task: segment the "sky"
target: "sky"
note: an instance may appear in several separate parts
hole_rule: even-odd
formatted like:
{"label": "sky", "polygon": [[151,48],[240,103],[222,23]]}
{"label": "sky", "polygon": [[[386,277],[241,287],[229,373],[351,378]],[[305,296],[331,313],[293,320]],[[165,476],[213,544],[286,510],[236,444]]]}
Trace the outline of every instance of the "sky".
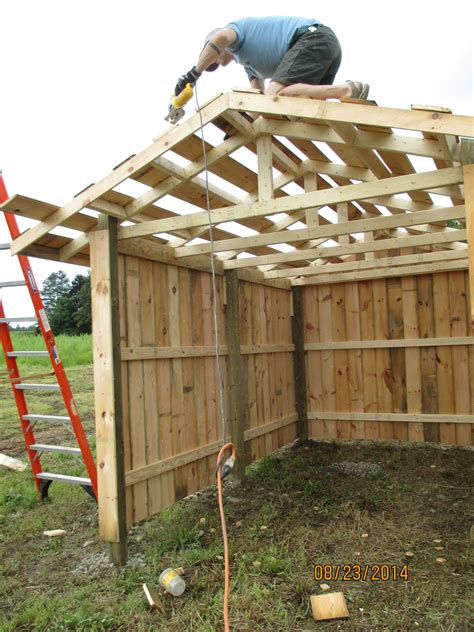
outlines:
{"label": "sky", "polygon": [[[18,193],[59,205],[67,203],[77,192],[108,174],[114,166],[130,155],[144,149],[169,126],[164,120],[175,81],[195,64],[205,36],[211,30],[246,15],[287,15],[290,3],[278,0],[240,1],[234,5],[214,2],[169,2],[154,0],[42,0],[12,0],[2,3],[0,49],[2,81],[0,104],[0,165],[9,194]],[[379,106],[409,108],[413,104],[447,106],[456,114],[474,115],[472,27],[465,0],[441,5],[430,0],[399,0],[395,3],[366,0],[323,3],[309,3],[296,0],[291,3],[291,14],[314,18],[333,28],[342,43],[343,59],[336,81],[359,80],[370,83],[370,96]],[[196,87],[201,104],[219,92],[248,84],[243,68],[234,63],[225,68],[202,76]],[[70,277],[87,269],[34,259],[32,268],[40,285],[49,273],[63,268]],[[22,290],[5,290],[3,296],[8,315],[13,305],[18,316],[32,313]],[[0,280],[13,280],[21,277],[8,252],[0,252]],[[0,244],[10,240],[2,214],[0,221]],[[187,114],[195,112],[195,100],[186,107]]]}

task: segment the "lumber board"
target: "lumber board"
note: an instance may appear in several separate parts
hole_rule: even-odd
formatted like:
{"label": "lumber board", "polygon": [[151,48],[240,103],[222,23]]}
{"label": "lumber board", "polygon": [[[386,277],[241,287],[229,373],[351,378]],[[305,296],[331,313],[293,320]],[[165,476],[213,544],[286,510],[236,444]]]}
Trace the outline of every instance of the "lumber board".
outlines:
{"label": "lumber board", "polygon": [[[363,376],[362,353],[360,349],[357,349],[348,351],[348,381],[350,401],[350,410],[356,412],[363,412],[364,408]],[[358,286],[357,282],[344,284],[344,288],[346,311],[345,317],[346,323],[346,338],[360,340],[361,338],[361,329],[360,306]],[[356,422],[351,424],[351,438],[356,439],[365,439],[365,426]]]}
{"label": "lumber board", "polygon": [[[125,481],[127,486],[135,485],[152,477],[186,466],[207,456],[217,454],[222,446],[221,440],[200,447],[157,462],[149,464],[141,468],[127,472]],[[296,414],[292,414],[280,419],[273,420],[256,428],[245,431],[245,442],[250,441],[268,433],[274,432],[280,428],[296,423],[297,419]],[[226,441],[230,440],[230,437],[226,437]]]}
{"label": "lumber board", "polygon": [[[432,223],[454,219],[465,218],[465,210],[464,205],[453,207],[443,208],[435,210],[424,210],[395,216],[375,217],[357,220],[352,220],[343,224],[334,224],[295,230],[286,230],[275,234],[269,233],[241,238],[233,238],[214,242],[214,252],[220,252],[228,250],[246,249],[265,244],[292,243],[296,241],[302,241],[321,238],[332,239],[341,234],[360,233],[370,231],[384,230],[401,227],[413,227],[427,222]],[[176,258],[211,252],[211,248],[208,243],[176,249]],[[313,195],[312,192],[305,195]]]}
{"label": "lumber board", "polygon": [[[467,276],[465,272],[453,272],[448,275],[449,283],[450,326],[452,335],[465,335],[468,331],[467,317],[468,311],[466,304],[466,290]],[[459,346],[452,349],[453,361],[454,399],[456,413],[466,414],[470,413],[471,399],[470,394],[472,386],[472,378],[470,379],[467,347]],[[469,445],[471,440],[471,429],[463,428],[456,432],[457,443],[461,445]]]}
{"label": "lumber board", "polygon": [[376,259],[368,261],[352,261],[345,263],[332,263],[328,265],[317,265],[274,271],[264,272],[265,278],[281,278],[297,276],[310,276],[322,274],[335,273],[348,270],[352,271],[369,270],[374,270],[374,276],[379,268],[400,266],[406,264],[422,264],[432,262],[459,260],[465,261],[467,257],[467,249],[461,250],[427,253],[420,253],[408,255],[393,255],[388,257]]}
{"label": "lumber board", "polygon": [[[393,406],[393,412],[407,412],[407,394],[405,353],[403,349],[393,347],[389,351],[390,355],[392,402]],[[403,339],[404,335],[403,304],[401,280],[400,278],[387,279],[388,322],[390,340],[399,339]],[[408,439],[407,428],[394,423],[393,429],[394,439],[403,441]]]}
{"label": "lumber board", "polygon": [[[443,158],[444,154],[437,141],[431,140],[423,140],[398,134],[389,136],[375,132],[365,132],[356,130],[351,139],[351,146],[357,149],[366,149],[381,150],[418,156],[436,158]],[[324,142],[333,145],[345,146],[345,142],[334,129],[325,125],[319,125],[310,123],[292,122],[261,118],[258,122],[258,128],[260,132],[283,136],[292,139],[300,139]]]}
{"label": "lumber board", "polygon": [[297,278],[292,281],[292,285],[334,284],[355,280],[396,277],[410,275],[421,275],[448,270],[462,270],[468,268],[468,262],[467,258],[451,261],[443,260],[439,262],[424,264],[419,264],[416,266],[398,266],[394,268],[384,268],[351,273],[332,273],[317,275],[307,278]]}
{"label": "lumber board", "polygon": [[[335,362],[334,350],[322,350],[321,360],[323,400],[324,410],[334,410],[336,407]],[[330,288],[321,287],[317,289],[318,295],[319,311],[320,333],[321,341],[333,341],[332,314],[332,296]],[[337,427],[335,421],[327,420],[324,424],[325,437],[332,439],[337,439]]]}
{"label": "lumber board", "polygon": [[[421,190],[430,187],[435,188],[462,182],[462,167],[453,167],[441,170],[398,176],[375,181],[349,185],[284,197],[273,200],[262,200],[249,204],[237,204],[233,206],[214,209],[212,213],[212,224],[223,222],[287,212],[319,206],[369,199],[381,195],[393,195],[399,193]],[[151,221],[121,228],[119,232],[119,239],[128,239],[161,232],[171,231],[180,228],[190,228],[208,225],[209,221],[207,212],[200,212],[168,219]]]}
{"label": "lumber board", "polygon": [[374,339],[350,341],[334,342],[306,343],[305,350],[309,351],[328,350],[351,349],[409,348],[426,347],[459,346],[474,345],[474,338],[471,336],[446,336],[444,337],[433,337],[413,339],[406,338],[400,339],[384,339],[378,340]]}
{"label": "lumber board", "polygon": [[124,440],[121,398],[121,385],[119,360],[117,343],[119,334],[118,307],[118,279],[116,237],[116,227],[113,220],[105,220],[105,229],[95,233],[91,246],[91,255],[95,264],[91,279],[92,303],[94,326],[93,346],[94,358],[94,381],[98,484],[99,522],[99,532],[102,539],[111,543],[110,552],[112,562],[123,566],[127,557],[127,547],[123,444]]}
{"label": "lumber board", "polygon": [[294,362],[294,381],[295,405],[298,416],[298,436],[301,441],[306,441],[308,437],[307,406],[307,392],[306,369],[304,347],[304,323],[303,294],[302,290],[298,288],[294,288],[292,294],[292,306],[293,310],[292,321],[292,335],[295,349],[293,354]]}
{"label": "lumber board", "polygon": [[451,415],[433,414],[395,413],[365,413],[329,412],[325,411],[323,412],[311,412],[307,415],[312,419],[331,420],[362,421],[375,421],[379,423],[388,422],[418,423],[441,424],[445,423],[464,424],[470,424],[474,423],[474,415],[465,415],[455,414]]}
{"label": "lumber board", "polygon": [[[436,346],[437,363],[436,368],[437,372],[438,392],[438,409],[440,413],[449,414],[455,413],[454,396],[454,383],[452,349],[448,347]],[[448,272],[443,272],[434,276],[433,281],[433,291],[434,325],[436,336],[441,336],[446,337],[451,335],[450,319],[449,292]],[[443,443],[456,445],[456,431],[455,426],[448,424],[443,424],[440,428],[440,439]]]}
{"label": "lumber board", "polygon": [[244,443],[245,416],[247,409],[247,403],[243,398],[245,392],[243,388],[243,366],[240,348],[241,344],[240,337],[240,306],[239,283],[236,271],[229,271],[225,273],[226,291],[226,337],[228,348],[228,379],[229,415],[231,440],[240,456],[235,465],[234,474],[237,481],[241,482],[245,477],[245,469],[246,465]]}
{"label": "lumber board", "polygon": [[[306,359],[307,384],[308,394],[308,410],[314,410],[318,411],[323,410],[323,402],[321,353],[305,353]],[[318,296],[317,289],[312,288],[303,292],[304,334],[304,344],[320,343],[320,328]],[[324,429],[323,424],[309,423],[309,434],[310,438],[320,439],[324,437]]]}
{"label": "lumber board", "polygon": [[[128,398],[130,409],[130,417],[132,421],[131,444],[131,457],[133,469],[146,465],[146,423],[144,405],[143,374],[144,362],[138,362],[128,366],[129,378],[128,387],[129,391]],[[140,259],[133,257],[127,257],[125,265],[126,283],[127,340],[127,346],[141,346],[142,334],[140,318],[140,292],[141,288],[140,269]],[[133,522],[138,522],[149,516],[148,488],[146,483],[141,483],[133,488]]]}
{"label": "lumber board", "polygon": [[[243,267],[297,262],[306,260],[313,261],[317,259],[334,258],[343,255],[374,253],[378,251],[391,249],[400,246],[400,238],[385,238],[377,241],[361,242],[356,242],[343,247],[331,246],[308,249],[299,249],[294,252],[282,253],[230,260],[223,263],[224,269],[245,268]],[[438,245],[444,245],[465,240],[468,232],[464,229],[452,231],[403,237],[403,247]],[[366,231],[365,236],[374,234]],[[183,260],[183,257],[176,260]]]}
{"label": "lumber board", "polygon": [[230,93],[228,106],[232,110],[252,112],[258,112],[263,115],[271,115],[296,116],[307,119],[321,122],[338,121],[356,124],[367,124],[378,127],[393,128],[418,131],[423,131],[471,137],[473,126],[473,117],[446,113],[421,111],[413,111],[375,106],[339,103],[327,101],[316,101],[303,98],[291,97],[270,97],[262,95],[254,95]]}
{"label": "lumber board", "polygon": [[[377,387],[377,366],[375,349],[365,346],[361,347],[362,355],[363,379],[363,392],[364,412],[375,412],[378,410]],[[361,343],[365,344],[375,339],[375,320],[374,309],[376,309],[373,298],[372,283],[368,281],[357,282],[359,293],[359,309]],[[378,436],[378,426],[375,422],[370,422],[365,425],[364,435],[366,439],[376,439]]]}
{"label": "lumber board", "polygon": [[[463,168],[464,174],[464,186],[466,206],[466,222],[469,258],[470,286],[470,309],[471,319],[470,328],[474,333],[474,164],[465,164]],[[471,143],[471,151],[474,152],[473,146]]]}
{"label": "lumber board", "polygon": [[[388,348],[379,348],[375,350],[376,358],[377,388],[377,410],[380,412],[392,412],[393,408],[391,387],[391,375],[390,356]],[[388,314],[386,281],[383,279],[375,279],[372,283],[372,289],[374,305],[374,328],[375,338],[389,340]],[[385,421],[380,423],[378,430],[378,438],[385,439],[393,439],[393,425],[389,422]]]}
{"label": "lumber board", "polygon": [[[423,413],[421,391],[422,387],[421,382],[421,364],[419,347],[415,346],[405,347],[406,385],[407,413]],[[403,334],[406,341],[416,340],[419,336],[416,283],[415,277],[404,277],[401,279],[402,299],[403,325]],[[423,424],[412,423],[408,425],[408,440],[416,442],[423,442]]]}

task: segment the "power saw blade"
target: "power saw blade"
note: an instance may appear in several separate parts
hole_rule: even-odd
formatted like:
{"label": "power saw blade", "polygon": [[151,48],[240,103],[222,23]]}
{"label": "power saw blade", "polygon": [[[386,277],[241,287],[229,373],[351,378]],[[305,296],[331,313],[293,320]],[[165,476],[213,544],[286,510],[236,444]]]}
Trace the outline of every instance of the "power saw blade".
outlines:
{"label": "power saw blade", "polygon": [[177,108],[173,108],[175,107],[170,106],[169,112],[167,116],[166,116],[164,120],[174,125],[175,124],[185,115],[185,111],[183,107]]}

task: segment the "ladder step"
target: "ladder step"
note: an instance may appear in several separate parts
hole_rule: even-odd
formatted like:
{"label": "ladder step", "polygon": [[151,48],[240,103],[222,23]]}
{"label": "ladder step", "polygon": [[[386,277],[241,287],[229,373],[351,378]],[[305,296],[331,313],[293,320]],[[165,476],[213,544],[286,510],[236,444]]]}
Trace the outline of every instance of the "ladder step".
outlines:
{"label": "ladder step", "polygon": [[0,288],[17,287],[26,286],[26,281],[22,280],[18,281],[0,281]]}
{"label": "ladder step", "polygon": [[20,390],[35,390],[39,391],[44,390],[51,390],[58,391],[61,387],[57,384],[34,384],[20,383],[15,385],[15,389]]}
{"label": "ladder step", "polygon": [[11,244],[9,243],[3,243],[5,244],[0,244],[0,251],[3,250],[9,250],[11,246]]}
{"label": "ladder step", "polygon": [[42,444],[30,444],[30,449],[41,452],[54,452],[68,454],[81,454],[80,448],[76,447],[71,447],[54,445]]}
{"label": "ladder step", "polygon": [[7,352],[7,356],[10,357],[48,357],[49,355],[48,351],[14,351],[12,352]]}
{"label": "ladder step", "polygon": [[64,482],[73,483],[81,485],[91,485],[91,479],[87,478],[62,474],[50,473],[46,472],[42,472],[36,475],[37,478],[43,480],[59,481]]}
{"label": "ladder step", "polygon": [[33,317],[20,317],[0,318],[0,323],[21,322],[37,322],[37,317],[35,316],[31,316]]}
{"label": "ladder step", "polygon": [[41,414],[26,414],[28,415],[23,415],[22,419],[26,421],[46,421],[52,423],[62,423],[62,424],[70,422],[70,418],[66,416],[43,415]]}

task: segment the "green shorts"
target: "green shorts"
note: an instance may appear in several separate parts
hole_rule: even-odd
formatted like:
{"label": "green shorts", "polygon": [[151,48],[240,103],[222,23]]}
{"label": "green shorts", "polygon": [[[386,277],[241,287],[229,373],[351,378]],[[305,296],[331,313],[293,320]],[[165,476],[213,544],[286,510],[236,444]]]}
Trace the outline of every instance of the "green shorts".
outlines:
{"label": "green shorts", "polygon": [[341,62],[342,56],[341,47],[338,39],[332,30],[326,26],[318,24],[315,31],[310,31],[307,26],[297,32],[291,43],[290,48],[283,58],[271,79],[284,85],[292,85],[298,83],[303,83],[313,85],[332,85]]}

